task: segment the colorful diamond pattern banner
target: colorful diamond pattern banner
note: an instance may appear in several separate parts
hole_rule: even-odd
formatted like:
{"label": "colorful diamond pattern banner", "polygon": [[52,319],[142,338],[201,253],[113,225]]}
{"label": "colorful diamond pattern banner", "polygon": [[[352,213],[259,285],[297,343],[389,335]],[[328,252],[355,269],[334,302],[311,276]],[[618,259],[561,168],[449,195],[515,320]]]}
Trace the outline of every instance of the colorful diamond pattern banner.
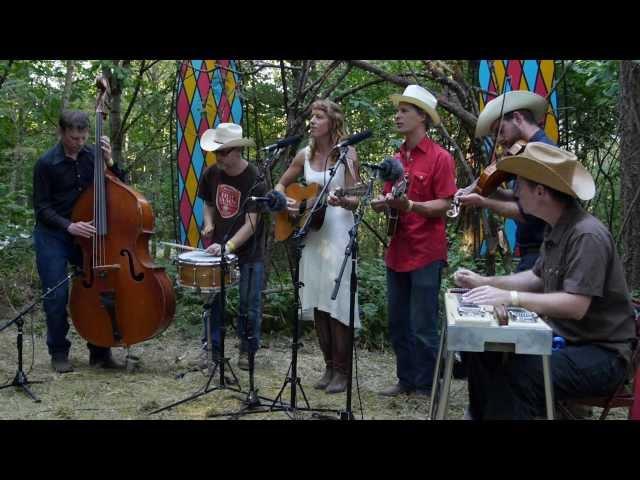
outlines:
{"label": "colorful diamond pattern banner", "polygon": [[200,234],[203,224],[204,203],[197,195],[198,182],[205,168],[216,162],[215,153],[202,151],[199,138],[207,129],[216,127],[219,123],[230,122],[241,124],[243,111],[239,89],[239,79],[235,60],[188,60],[181,63],[177,87],[176,108],[177,118],[176,127],[178,174],[178,195],[180,224],[179,229],[179,241],[186,245],[203,248],[209,244],[209,240],[203,240]]}
{"label": "colorful diamond pattern banner", "polygon": [[[502,93],[514,90],[526,90],[534,92],[546,98],[553,85],[555,74],[555,60],[481,60],[479,67],[479,85],[482,90],[479,95],[479,106],[481,111],[486,103]],[[558,143],[559,139],[558,118],[557,90],[554,90],[549,99],[549,106],[543,126],[548,137]],[[491,73],[490,65],[494,66],[495,76]]]}
{"label": "colorful diamond pattern banner", "polygon": [[[523,90],[532,91],[546,98],[553,87],[555,76],[555,60],[481,60],[479,67],[479,85],[482,90],[479,95],[479,107],[481,112],[487,102],[503,93],[513,90]],[[549,98],[549,106],[542,126],[547,136],[558,144],[559,138],[557,90],[553,90]],[[515,235],[516,231],[516,224],[512,219],[506,219],[504,229],[508,243],[513,252],[516,241]],[[480,254],[485,256],[487,249],[486,240],[482,244]],[[491,142],[486,141],[487,149],[491,151]],[[494,73],[490,72],[493,65]]]}

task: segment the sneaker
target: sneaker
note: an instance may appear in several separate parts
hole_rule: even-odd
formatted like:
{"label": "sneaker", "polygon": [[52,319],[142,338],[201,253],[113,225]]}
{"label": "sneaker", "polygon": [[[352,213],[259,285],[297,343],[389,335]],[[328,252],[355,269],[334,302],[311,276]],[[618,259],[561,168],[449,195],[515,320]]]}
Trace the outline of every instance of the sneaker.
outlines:
{"label": "sneaker", "polygon": [[[248,353],[246,352],[239,352],[238,360],[237,362],[237,366],[242,370],[249,370],[249,366]],[[255,358],[254,356],[254,360],[255,362]],[[255,364],[254,362],[254,366],[255,368]]]}
{"label": "sneaker", "polygon": [[53,369],[58,373],[67,373],[73,371],[73,367],[69,361],[68,354],[64,353],[63,354],[57,353],[53,353],[51,359],[51,364]]}
{"label": "sneaker", "polygon": [[399,383],[398,383],[380,392],[379,391],[379,395],[391,397],[394,397],[400,394],[409,394],[414,390]]}

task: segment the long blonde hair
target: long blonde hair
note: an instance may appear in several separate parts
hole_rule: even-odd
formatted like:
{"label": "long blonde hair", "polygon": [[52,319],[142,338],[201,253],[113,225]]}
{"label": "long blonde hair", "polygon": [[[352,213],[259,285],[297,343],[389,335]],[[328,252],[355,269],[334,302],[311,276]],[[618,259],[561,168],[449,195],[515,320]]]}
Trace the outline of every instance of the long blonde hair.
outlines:
{"label": "long blonde hair", "polygon": [[[347,137],[344,118],[344,114],[340,106],[334,102],[328,99],[320,99],[313,102],[311,106],[311,110],[319,110],[324,112],[328,117],[330,121],[330,128],[329,132],[330,138],[330,143],[334,145],[343,139]],[[312,136],[309,141],[310,153],[310,159],[313,159],[317,148],[314,138]],[[337,161],[338,152],[334,151],[331,156],[334,162]]]}

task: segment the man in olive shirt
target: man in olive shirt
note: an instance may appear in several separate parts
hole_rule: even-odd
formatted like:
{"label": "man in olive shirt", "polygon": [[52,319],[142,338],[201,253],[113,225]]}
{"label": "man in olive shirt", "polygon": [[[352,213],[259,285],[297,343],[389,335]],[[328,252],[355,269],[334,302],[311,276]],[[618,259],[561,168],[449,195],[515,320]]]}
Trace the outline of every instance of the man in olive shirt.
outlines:
{"label": "man in olive shirt", "polygon": [[[540,257],[532,269],[507,276],[484,277],[463,269],[456,272],[454,279],[457,285],[473,289],[462,297],[466,301],[484,305],[508,305],[519,306],[538,313],[552,328],[555,334],[565,338],[567,346],[551,354],[551,367],[555,398],[559,400],[611,394],[624,378],[635,338],[634,313],[622,268],[612,236],[604,225],[580,206],[575,199],[589,200],[596,194],[593,179],[572,154],[559,148],[538,142],[528,143],[521,155],[508,157],[499,162],[498,169],[518,175],[517,197],[525,212],[543,219],[547,224]],[[543,414],[545,404],[542,367],[539,357],[527,355],[511,355],[506,363],[498,353],[472,354],[469,363],[469,390],[470,412],[473,419],[529,419]]]}

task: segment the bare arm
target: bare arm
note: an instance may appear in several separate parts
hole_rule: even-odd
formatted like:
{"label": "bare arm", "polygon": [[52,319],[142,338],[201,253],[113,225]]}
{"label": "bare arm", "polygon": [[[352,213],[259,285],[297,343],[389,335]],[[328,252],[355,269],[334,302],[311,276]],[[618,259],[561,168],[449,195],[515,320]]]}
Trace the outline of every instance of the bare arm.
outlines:
{"label": "bare arm", "polygon": [[[345,169],[345,187],[351,187],[355,185],[360,181],[359,162],[356,150],[352,147],[349,147],[349,151],[348,156],[351,162],[356,178],[352,176],[350,167]],[[336,197],[333,193],[330,193],[327,198],[327,202],[331,205],[335,206],[339,206],[348,210],[356,210],[359,204],[359,198],[355,196]]]}
{"label": "bare arm", "polygon": [[472,289],[483,286],[489,286],[506,290],[516,290],[522,292],[539,292],[543,291],[543,284],[542,279],[534,274],[532,270],[528,270],[509,275],[499,276],[483,276],[466,269],[460,269],[455,272],[453,277],[455,284],[461,287]]}
{"label": "bare arm", "polygon": [[476,274],[468,270],[461,269],[453,276],[456,285],[473,289],[464,296],[465,301],[481,304],[492,305],[512,305],[511,290],[517,291],[518,301],[519,306],[542,315],[573,320],[579,320],[583,318],[591,304],[591,297],[564,292],[540,293],[543,289],[542,279],[538,277],[530,270],[507,276],[485,277]]}
{"label": "bare arm", "polygon": [[475,193],[461,196],[460,201],[461,205],[468,206],[487,208],[499,215],[506,218],[513,218],[521,222],[525,221],[515,200],[511,200],[505,201],[494,198],[487,198]]}
{"label": "bare arm", "polygon": [[[424,217],[443,217],[451,205],[451,199],[437,199],[423,202],[412,201],[411,211],[412,211]],[[404,195],[397,199],[393,199],[390,193],[387,195],[385,204],[391,208],[398,209],[405,212],[409,210],[411,204],[408,198]]]}
{"label": "bare arm", "polygon": [[205,237],[211,237],[214,232],[214,223],[215,207],[208,205],[205,201],[204,208],[204,218],[202,234]]}
{"label": "bare arm", "polygon": [[292,183],[298,178],[303,175],[304,171],[304,151],[300,150],[296,155],[289,166],[275,186],[274,190],[278,191],[284,194],[286,187]]}
{"label": "bare arm", "polygon": [[234,249],[238,249],[242,245],[254,234],[257,226],[258,217],[258,213],[253,212],[245,214],[245,222],[240,228],[228,241],[234,245]]}

